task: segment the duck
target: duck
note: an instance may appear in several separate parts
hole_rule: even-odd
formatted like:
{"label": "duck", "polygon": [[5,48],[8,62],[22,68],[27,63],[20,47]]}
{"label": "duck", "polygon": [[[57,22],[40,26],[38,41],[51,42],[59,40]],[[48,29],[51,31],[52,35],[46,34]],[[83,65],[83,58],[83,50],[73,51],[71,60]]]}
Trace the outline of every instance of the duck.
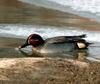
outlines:
{"label": "duck", "polygon": [[29,35],[29,36],[26,41],[23,45],[19,46],[19,49],[24,48],[27,46],[31,45],[32,46],[32,50],[40,53],[55,52],[53,51],[58,52],[64,51],[63,52],[69,51],[78,50],[88,49],[88,46],[92,43],[87,42],[84,38],[86,37],[86,34],[79,35],[75,36],[76,35],[72,36],[58,36],[50,38],[45,39],[45,40],[38,34],[33,34]]}

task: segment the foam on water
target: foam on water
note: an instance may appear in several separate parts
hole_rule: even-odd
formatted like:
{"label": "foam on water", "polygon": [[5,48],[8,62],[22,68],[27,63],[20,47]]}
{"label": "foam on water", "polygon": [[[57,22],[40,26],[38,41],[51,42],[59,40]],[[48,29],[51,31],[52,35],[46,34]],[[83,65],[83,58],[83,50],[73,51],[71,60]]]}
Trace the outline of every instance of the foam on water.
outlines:
{"label": "foam on water", "polygon": [[100,37],[100,32],[96,31],[90,31],[84,30],[80,30],[74,27],[59,27],[51,26],[47,26],[37,25],[39,26],[35,25],[25,25],[11,24],[0,24],[0,36],[5,37],[9,37],[22,38],[26,38],[31,34],[35,33],[39,34],[44,38],[46,38],[44,39],[51,37],[58,36],[69,35],[67,36],[72,35],[76,35],[87,34],[87,38],[85,38],[89,41],[91,41],[100,42],[100,39],[97,38]]}
{"label": "foam on water", "polygon": [[98,21],[100,21],[100,0],[18,0],[20,1],[31,4],[33,4],[44,7],[53,9],[61,11],[68,12],[75,14],[79,14],[77,15],[90,18],[94,18]]}

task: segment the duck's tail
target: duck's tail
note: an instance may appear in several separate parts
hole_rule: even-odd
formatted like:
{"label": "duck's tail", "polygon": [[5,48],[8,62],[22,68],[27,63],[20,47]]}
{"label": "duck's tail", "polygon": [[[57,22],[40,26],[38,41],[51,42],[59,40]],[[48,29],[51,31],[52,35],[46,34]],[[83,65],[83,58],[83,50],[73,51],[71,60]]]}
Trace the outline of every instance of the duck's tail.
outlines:
{"label": "duck's tail", "polygon": [[88,46],[94,43],[86,42],[87,47]]}
{"label": "duck's tail", "polygon": [[76,37],[82,38],[85,38],[86,36],[86,34],[83,34]]}

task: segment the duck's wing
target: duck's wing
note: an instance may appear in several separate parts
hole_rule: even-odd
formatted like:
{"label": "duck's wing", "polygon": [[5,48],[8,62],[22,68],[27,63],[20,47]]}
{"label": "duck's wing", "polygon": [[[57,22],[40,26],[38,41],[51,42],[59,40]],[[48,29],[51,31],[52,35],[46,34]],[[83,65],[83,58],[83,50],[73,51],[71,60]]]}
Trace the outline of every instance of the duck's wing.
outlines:
{"label": "duck's wing", "polygon": [[73,36],[65,36],[66,38],[75,39],[85,38],[86,36],[86,34],[81,34],[83,35]]}
{"label": "duck's wing", "polygon": [[61,37],[55,37],[47,39],[46,38],[46,43],[61,43],[68,42],[68,38],[67,40],[66,37],[62,36],[63,37],[59,36]]}
{"label": "duck's wing", "polygon": [[87,35],[81,35],[79,36],[62,36],[50,38],[45,40],[47,44],[48,43],[54,43],[52,44],[61,43],[67,43],[65,42],[71,43],[76,42],[80,40]]}

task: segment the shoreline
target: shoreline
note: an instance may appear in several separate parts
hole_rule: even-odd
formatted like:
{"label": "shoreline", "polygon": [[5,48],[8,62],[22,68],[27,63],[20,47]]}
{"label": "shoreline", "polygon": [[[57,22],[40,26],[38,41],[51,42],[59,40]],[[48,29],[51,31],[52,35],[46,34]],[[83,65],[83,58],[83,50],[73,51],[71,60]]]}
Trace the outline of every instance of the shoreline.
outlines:
{"label": "shoreline", "polygon": [[94,62],[81,62],[76,60],[60,59],[43,58],[15,58],[13,59],[0,59],[0,84],[2,81],[2,84],[19,84],[67,84],[99,84],[100,82],[100,63]]}

